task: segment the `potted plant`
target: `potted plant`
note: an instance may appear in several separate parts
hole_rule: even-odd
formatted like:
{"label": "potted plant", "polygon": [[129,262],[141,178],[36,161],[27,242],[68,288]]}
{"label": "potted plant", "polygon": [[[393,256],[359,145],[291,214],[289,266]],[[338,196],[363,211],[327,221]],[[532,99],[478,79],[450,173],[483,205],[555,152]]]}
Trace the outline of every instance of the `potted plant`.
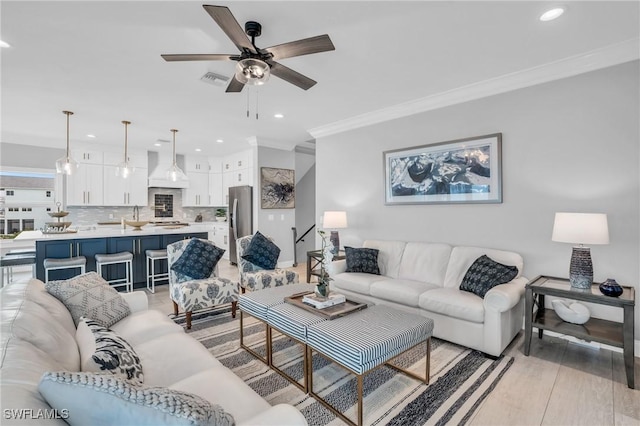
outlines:
{"label": "potted plant", "polygon": [[227,213],[226,209],[221,208],[217,208],[215,213],[216,221],[221,222],[227,221],[226,220]]}

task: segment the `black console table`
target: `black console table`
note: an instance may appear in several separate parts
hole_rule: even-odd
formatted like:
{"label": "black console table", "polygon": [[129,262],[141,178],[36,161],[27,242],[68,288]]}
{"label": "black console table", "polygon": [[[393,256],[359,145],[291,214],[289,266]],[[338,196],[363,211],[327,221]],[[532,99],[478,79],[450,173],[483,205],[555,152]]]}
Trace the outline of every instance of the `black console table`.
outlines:
{"label": "black console table", "polygon": [[[628,387],[634,389],[634,322],[635,288],[623,286],[624,292],[618,297],[605,296],[601,293],[597,284],[592,285],[591,289],[580,290],[571,288],[568,279],[546,276],[540,276],[526,284],[525,301],[525,342],[524,353],[527,357],[530,352],[532,332],[533,327],[538,329],[539,338],[543,337],[543,330],[548,330],[571,336],[588,341],[594,341],[623,349],[625,367]],[[579,325],[565,322],[556,314],[554,310],[545,308],[545,295],[604,305],[618,307],[623,309],[623,323],[595,318],[591,318],[584,324]]]}

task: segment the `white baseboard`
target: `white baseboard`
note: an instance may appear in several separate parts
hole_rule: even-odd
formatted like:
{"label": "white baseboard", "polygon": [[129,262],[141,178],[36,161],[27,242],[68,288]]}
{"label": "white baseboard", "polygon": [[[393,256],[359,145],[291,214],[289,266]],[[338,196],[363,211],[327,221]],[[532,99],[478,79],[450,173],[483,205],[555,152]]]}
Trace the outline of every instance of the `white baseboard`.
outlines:
{"label": "white baseboard", "polygon": [[[605,349],[620,353],[623,352],[622,348],[612,346],[596,342],[591,341],[587,341],[573,337],[574,336],[564,335],[556,332],[545,330],[544,333],[550,336],[561,338],[579,345],[595,349]],[[635,357],[640,358],[640,340],[634,340],[634,353]],[[536,334],[535,330],[533,334]]]}

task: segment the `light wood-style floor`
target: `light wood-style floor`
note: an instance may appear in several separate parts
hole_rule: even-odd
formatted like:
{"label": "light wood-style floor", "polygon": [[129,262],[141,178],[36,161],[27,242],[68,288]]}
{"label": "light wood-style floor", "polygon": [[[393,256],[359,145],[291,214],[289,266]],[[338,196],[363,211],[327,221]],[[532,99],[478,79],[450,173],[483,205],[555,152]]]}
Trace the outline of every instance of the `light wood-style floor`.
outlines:
{"label": "light wood-style floor", "polygon": [[[563,339],[545,336],[540,341],[534,332],[530,357],[523,355],[523,332],[521,332],[504,353],[515,358],[514,363],[492,392],[479,408],[470,422],[471,425],[640,425],[640,390],[632,390],[627,387],[622,354],[604,349],[595,349],[569,342]],[[169,314],[173,312],[167,285],[156,286],[156,294],[148,293],[150,308]],[[237,279],[237,268],[222,259],[219,269],[221,277]],[[640,359],[636,356],[635,373],[636,388],[640,388]],[[301,281],[306,281],[306,264],[302,263],[293,269],[299,272]]]}

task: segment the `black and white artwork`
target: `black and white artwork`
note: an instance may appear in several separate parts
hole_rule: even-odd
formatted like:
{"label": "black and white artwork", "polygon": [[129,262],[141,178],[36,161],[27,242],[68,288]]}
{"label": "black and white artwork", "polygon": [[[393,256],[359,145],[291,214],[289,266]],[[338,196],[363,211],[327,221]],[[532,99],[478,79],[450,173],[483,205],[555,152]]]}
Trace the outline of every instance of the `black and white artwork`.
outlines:
{"label": "black and white artwork", "polygon": [[383,152],[385,174],[385,204],[498,203],[502,203],[501,178],[501,133],[495,134]]}
{"label": "black and white artwork", "polygon": [[261,207],[264,209],[287,209],[295,207],[295,171],[290,169],[285,169],[261,167]]}

